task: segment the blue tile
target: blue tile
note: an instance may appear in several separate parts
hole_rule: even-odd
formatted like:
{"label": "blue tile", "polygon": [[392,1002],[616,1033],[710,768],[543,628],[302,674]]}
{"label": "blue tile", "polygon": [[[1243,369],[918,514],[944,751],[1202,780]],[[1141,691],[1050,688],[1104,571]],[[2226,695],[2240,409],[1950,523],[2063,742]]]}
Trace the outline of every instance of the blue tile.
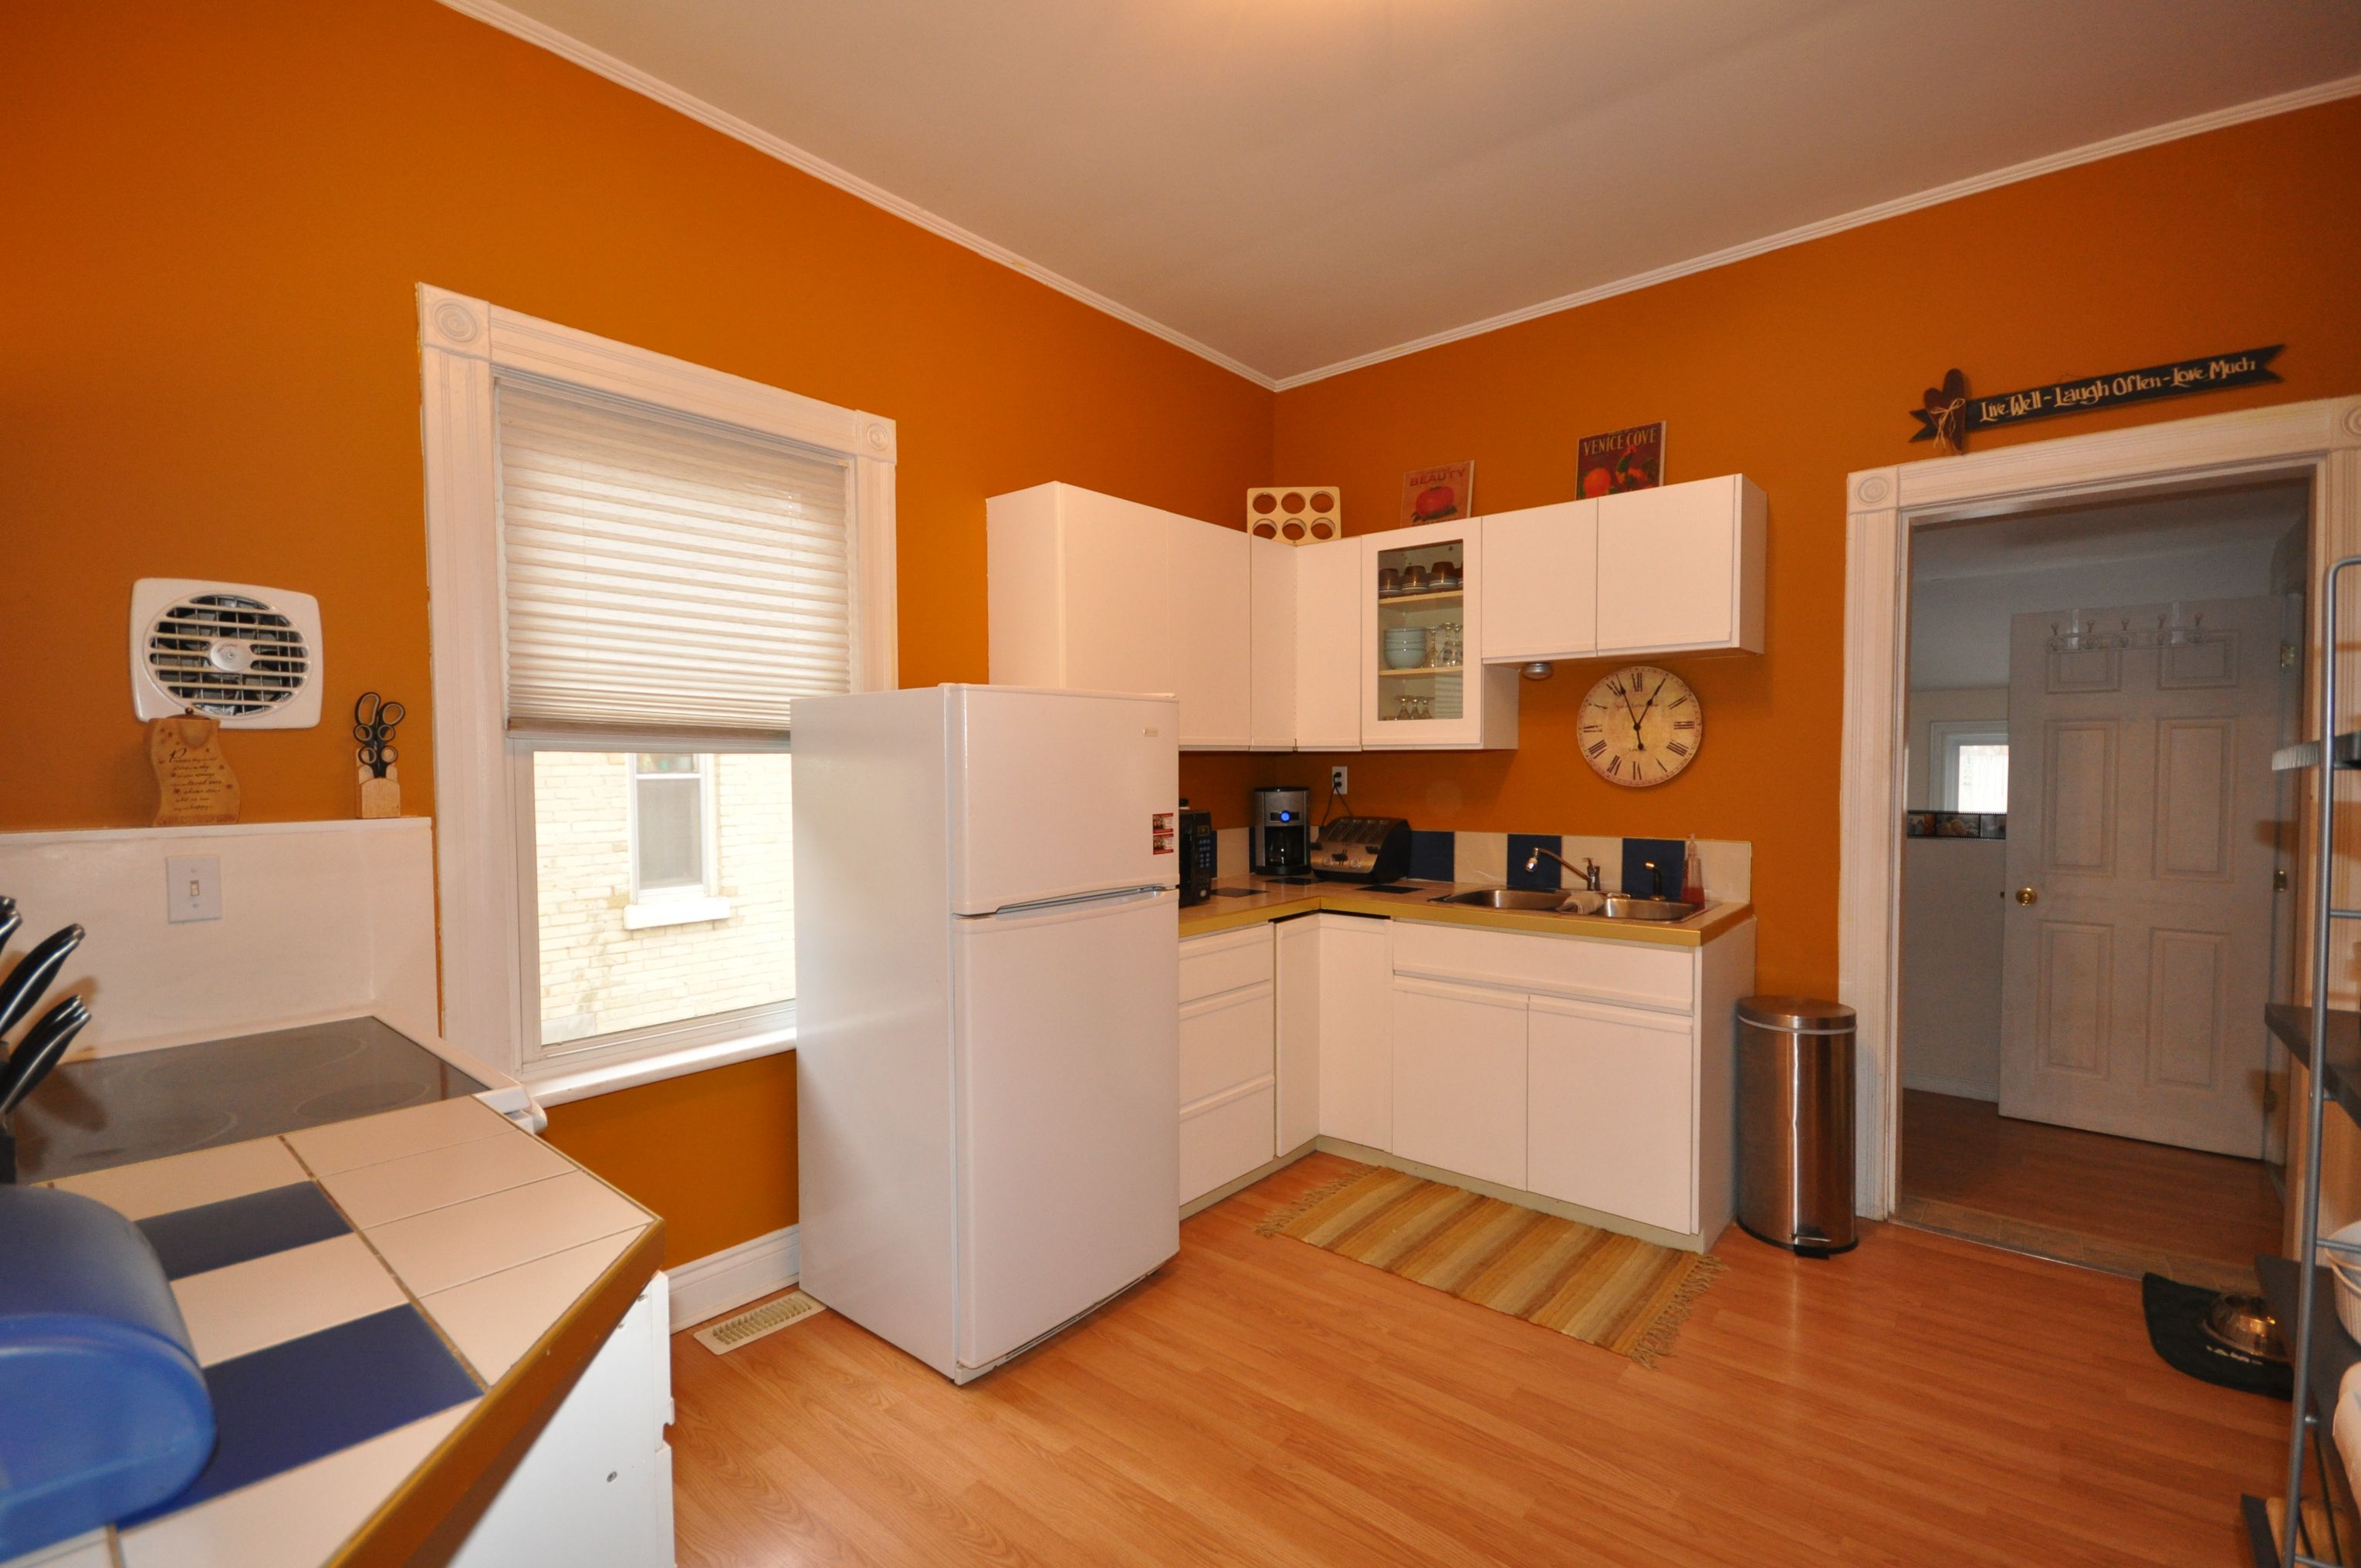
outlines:
{"label": "blue tile", "polygon": [[1652,894],[1652,874],[1644,865],[1653,861],[1662,872],[1662,896],[1677,899],[1681,892],[1686,865],[1686,844],[1684,840],[1627,839],[1623,840],[1621,880],[1621,891],[1645,896]]}
{"label": "blue tile", "polygon": [[188,1508],[382,1434],[477,1397],[479,1387],[415,1308],[405,1305],[217,1364],[204,1371],[220,1434],[213,1456],[188,1489],[166,1502],[118,1522],[125,1527]]}
{"label": "blue tile", "polygon": [[1422,881],[1450,882],[1455,880],[1455,834],[1448,832],[1412,829],[1408,877]]}
{"label": "blue tile", "polygon": [[1525,868],[1536,847],[1555,854],[1562,852],[1562,836],[1510,833],[1507,837],[1508,847],[1506,871],[1507,884],[1513,888],[1556,890],[1561,888],[1561,869],[1555,861],[1543,857],[1531,872]]}
{"label": "blue tile", "polygon": [[346,1234],[351,1227],[314,1184],[305,1181],[150,1217],[137,1223],[161,1260],[168,1278],[177,1278],[274,1254]]}

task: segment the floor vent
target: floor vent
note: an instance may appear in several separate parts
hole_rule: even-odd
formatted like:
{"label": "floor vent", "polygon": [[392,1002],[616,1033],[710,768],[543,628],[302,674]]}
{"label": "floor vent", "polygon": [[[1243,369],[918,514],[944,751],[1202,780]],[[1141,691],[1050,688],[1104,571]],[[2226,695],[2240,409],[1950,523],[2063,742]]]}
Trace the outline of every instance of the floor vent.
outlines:
{"label": "floor vent", "polygon": [[707,1328],[696,1332],[693,1337],[715,1354],[725,1354],[774,1332],[804,1321],[826,1310],[822,1304],[797,1289],[775,1299],[725,1319]]}

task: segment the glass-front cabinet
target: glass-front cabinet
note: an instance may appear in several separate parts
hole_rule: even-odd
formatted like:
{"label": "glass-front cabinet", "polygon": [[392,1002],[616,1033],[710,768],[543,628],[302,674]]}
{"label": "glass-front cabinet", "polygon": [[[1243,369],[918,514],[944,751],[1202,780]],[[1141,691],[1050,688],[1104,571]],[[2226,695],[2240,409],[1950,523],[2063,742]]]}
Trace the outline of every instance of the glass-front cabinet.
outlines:
{"label": "glass-front cabinet", "polygon": [[1511,748],[1515,742],[1515,668],[1482,665],[1481,659],[1481,532],[1472,518],[1362,535],[1363,745],[1371,748]]}

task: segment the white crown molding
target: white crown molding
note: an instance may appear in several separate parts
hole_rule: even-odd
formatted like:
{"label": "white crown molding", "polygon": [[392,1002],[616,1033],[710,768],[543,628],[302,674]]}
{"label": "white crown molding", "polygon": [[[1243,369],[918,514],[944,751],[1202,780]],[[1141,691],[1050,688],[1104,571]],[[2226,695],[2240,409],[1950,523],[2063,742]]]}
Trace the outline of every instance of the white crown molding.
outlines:
{"label": "white crown molding", "polygon": [[2125,134],[1900,197],[1433,334],[1275,380],[1275,390],[1284,391],[1366,367],[1565,311],[2069,168],[2261,118],[2361,95],[2361,75],[2354,75]]}
{"label": "white crown molding", "polygon": [[591,71],[873,204],[1268,389],[1282,392],[1323,379],[1986,191],[2133,150],[2361,94],[2361,75],[2349,76],[2122,135],[1897,198],[1304,371],[1276,378],[1081,283],[1076,282],[655,77],[496,0],[439,0],[443,5]]}
{"label": "white crown molding", "polygon": [[1268,389],[1276,389],[1273,379],[1216,349],[1037,263],[657,78],[495,0],[440,0],[446,6],[557,55],[904,219]]}

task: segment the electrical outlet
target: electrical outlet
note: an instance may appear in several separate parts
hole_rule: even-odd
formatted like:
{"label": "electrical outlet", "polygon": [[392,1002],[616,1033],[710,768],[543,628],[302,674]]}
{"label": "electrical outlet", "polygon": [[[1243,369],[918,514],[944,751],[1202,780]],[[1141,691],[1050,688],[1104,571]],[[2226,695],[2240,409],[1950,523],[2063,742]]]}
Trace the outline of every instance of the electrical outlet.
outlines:
{"label": "electrical outlet", "polygon": [[1331,792],[1340,795],[1348,794],[1347,784],[1347,770],[1345,766],[1338,765],[1331,768]]}
{"label": "electrical outlet", "polygon": [[181,923],[219,920],[222,916],[219,857],[215,856],[168,857],[167,863],[168,922]]}

